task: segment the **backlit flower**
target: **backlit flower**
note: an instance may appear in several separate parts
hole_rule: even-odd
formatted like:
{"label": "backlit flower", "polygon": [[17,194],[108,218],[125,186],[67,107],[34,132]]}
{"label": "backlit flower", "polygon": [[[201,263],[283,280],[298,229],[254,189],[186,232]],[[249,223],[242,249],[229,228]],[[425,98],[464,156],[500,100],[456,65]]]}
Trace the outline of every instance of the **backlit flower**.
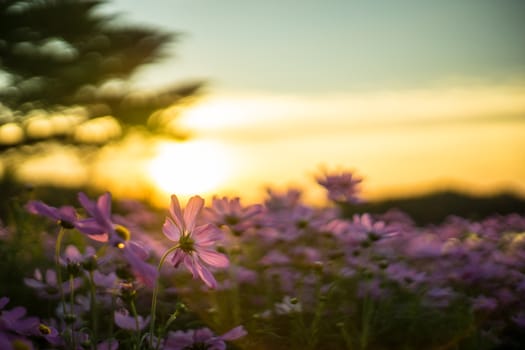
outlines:
{"label": "backlit flower", "polygon": [[138,279],[147,286],[152,287],[157,276],[157,271],[153,266],[146,262],[149,253],[142,245],[137,242],[131,241],[131,234],[127,228],[114,222],[111,211],[111,194],[108,191],[98,198],[96,202],[92,201],[83,193],[79,193],[79,201],[90,216],[91,217],[78,221],[76,226],[78,230],[86,234],[91,238],[103,242],[107,242],[121,251],[124,258],[132,268],[133,272]]}
{"label": "backlit flower", "polygon": [[335,202],[340,203],[353,204],[360,203],[362,200],[358,195],[360,191],[359,186],[363,179],[350,172],[343,172],[338,174],[336,173],[325,174],[324,177],[318,177],[317,182],[327,190],[329,199]]}
{"label": "backlit flower", "polygon": [[63,206],[58,208],[50,206],[40,201],[36,201],[32,200],[27,203],[25,207],[27,211],[33,214],[44,216],[54,220],[58,222],[58,224],[65,228],[72,229],[77,221],[77,214],[74,208],[70,206]]}
{"label": "backlit flower", "polygon": [[167,238],[177,243],[177,247],[171,260],[172,264],[176,267],[183,263],[192,274],[194,278],[200,277],[208,287],[213,288],[217,287],[217,282],[208,267],[224,268],[228,266],[229,262],[226,256],[216,251],[213,246],[221,237],[221,231],[212,225],[208,224],[196,226],[196,219],[203,207],[204,201],[201,197],[197,196],[191,197],[184,211],[181,208],[177,196],[172,194],[170,210],[171,217],[166,218],[163,228],[163,232]]}
{"label": "backlit flower", "polygon": [[68,294],[77,289],[82,285],[82,279],[77,277],[73,279],[73,284],[68,281],[62,283],[61,287],[59,284],[56,272],[55,270],[49,269],[45,270],[44,275],[38,267],[34,272],[33,278],[24,278],[24,283],[29,287],[34,289],[40,297],[48,299],[58,299],[60,296],[60,289],[63,293]]}

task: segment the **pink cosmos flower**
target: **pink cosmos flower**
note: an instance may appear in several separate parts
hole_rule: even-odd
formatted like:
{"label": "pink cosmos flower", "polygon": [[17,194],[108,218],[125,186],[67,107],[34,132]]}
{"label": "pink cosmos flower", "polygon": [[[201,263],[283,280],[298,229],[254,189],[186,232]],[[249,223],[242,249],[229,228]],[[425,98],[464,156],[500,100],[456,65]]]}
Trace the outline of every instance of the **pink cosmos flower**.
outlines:
{"label": "pink cosmos flower", "polygon": [[229,262],[226,256],[216,251],[213,246],[221,237],[221,231],[211,224],[196,226],[196,219],[203,207],[204,201],[201,197],[197,196],[190,198],[184,211],[182,210],[176,195],[172,195],[171,200],[170,211],[171,217],[167,217],[163,226],[163,232],[167,238],[177,243],[177,248],[171,260],[172,264],[176,267],[183,263],[192,274],[194,278],[200,277],[203,282],[210,288],[216,288],[217,282],[208,267],[224,268],[228,266]]}

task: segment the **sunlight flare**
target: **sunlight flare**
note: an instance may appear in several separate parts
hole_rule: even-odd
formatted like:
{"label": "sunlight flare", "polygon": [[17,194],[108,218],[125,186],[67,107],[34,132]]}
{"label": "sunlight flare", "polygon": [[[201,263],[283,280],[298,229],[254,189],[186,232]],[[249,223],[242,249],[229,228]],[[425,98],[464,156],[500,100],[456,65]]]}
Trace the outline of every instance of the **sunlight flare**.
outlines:
{"label": "sunlight flare", "polygon": [[229,150],[221,143],[212,141],[197,140],[178,143],[172,142],[160,142],[157,148],[157,154],[150,162],[148,166],[148,173],[155,185],[163,192],[167,194],[175,193],[179,195],[206,194],[217,189],[222,184],[226,181],[231,171],[231,158],[229,155]]}

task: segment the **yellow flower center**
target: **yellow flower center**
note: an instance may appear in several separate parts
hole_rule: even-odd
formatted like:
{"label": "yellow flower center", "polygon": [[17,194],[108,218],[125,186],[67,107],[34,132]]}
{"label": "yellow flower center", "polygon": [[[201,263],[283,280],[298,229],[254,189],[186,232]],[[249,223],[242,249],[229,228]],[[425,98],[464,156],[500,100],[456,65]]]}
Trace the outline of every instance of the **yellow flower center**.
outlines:
{"label": "yellow flower center", "polygon": [[123,241],[129,241],[131,237],[130,231],[125,227],[117,224],[114,228],[115,232],[118,237],[122,238]]}
{"label": "yellow flower center", "polygon": [[42,335],[49,335],[51,333],[51,329],[47,326],[43,324],[40,324],[39,326],[39,330]]}

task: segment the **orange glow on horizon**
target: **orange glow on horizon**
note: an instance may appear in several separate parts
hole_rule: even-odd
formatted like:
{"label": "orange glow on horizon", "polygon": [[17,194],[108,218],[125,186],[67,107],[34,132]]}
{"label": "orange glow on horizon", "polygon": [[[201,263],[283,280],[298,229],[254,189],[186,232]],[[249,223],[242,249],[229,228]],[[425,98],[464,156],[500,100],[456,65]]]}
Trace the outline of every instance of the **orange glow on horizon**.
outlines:
{"label": "orange glow on horizon", "polygon": [[251,201],[260,199],[266,187],[284,187],[293,186],[305,188],[307,196],[313,201],[320,201],[322,191],[315,184],[312,174],[321,166],[353,169],[365,178],[363,185],[364,195],[369,198],[419,194],[436,190],[457,189],[479,194],[511,189],[525,195],[525,125],[522,118],[525,113],[525,88],[517,86],[487,86],[468,88],[448,88],[430,90],[402,91],[322,96],[313,98],[288,96],[239,95],[215,96],[182,115],[181,124],[194,130],[195,140],[213,140],[238,150],[236,162],[241,170],[228,178],[215,191],[225,189]]}
{"label": "orange glow on horizon", "polygon": [[[488,87],[471,89],[450,89],[421,92],[399,91],[390,93],[333,95],[318,98],[254,95],[215,96],[183,114],[180,119],[181,127],[190,129],[194,136],[189,141],[177,142],[149,138],[134,132],[122,140],[105,146],[92,158],[66,151],[58,158],[50,148],[46,157],[26,162],[20,166],[19,173],[24,180],[36,183],[87,185],[114,193],[115,197],[149,199],[153,204],[165,207],[172,193],[184,197],[200,195],[206,198],[213,196],[240,196],[245,203],[260,201],[266,194],[265,188],[283,189],[291,187],[304,189],[306,201],[317,204],[324,199],[324,192],[315,182],[314,177],[320,168],[354,170],[364,178],[362,188],[365,199],[377,199],[395,196],[420,194],[438,190],[454,189],[483,194],[505,190],[525,194],[525,86],[521,88]],[[15,135],[10,124],[5,124],[1,135]],[[0,174],[4,171],[0,163]]]}

